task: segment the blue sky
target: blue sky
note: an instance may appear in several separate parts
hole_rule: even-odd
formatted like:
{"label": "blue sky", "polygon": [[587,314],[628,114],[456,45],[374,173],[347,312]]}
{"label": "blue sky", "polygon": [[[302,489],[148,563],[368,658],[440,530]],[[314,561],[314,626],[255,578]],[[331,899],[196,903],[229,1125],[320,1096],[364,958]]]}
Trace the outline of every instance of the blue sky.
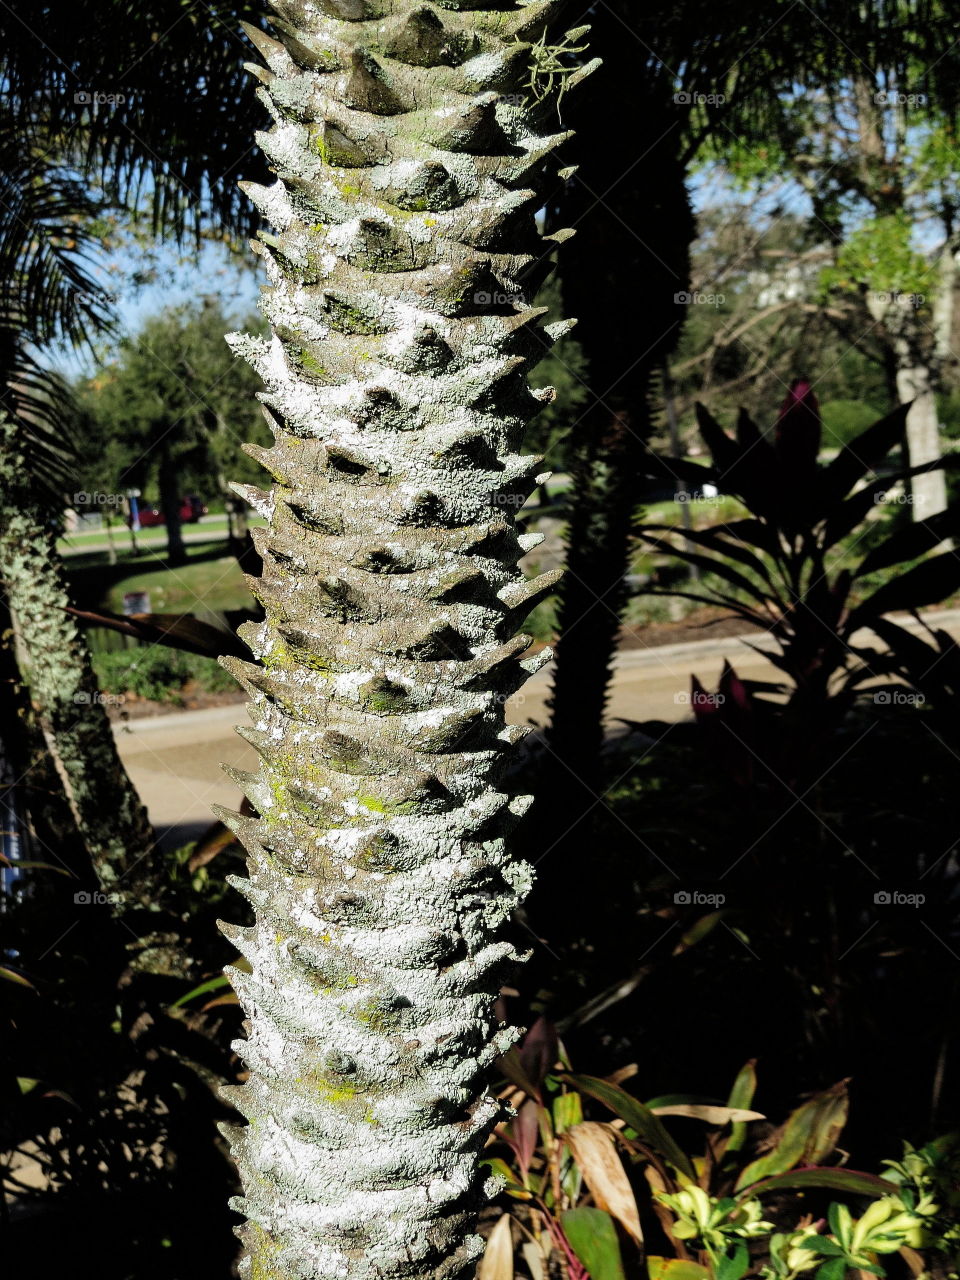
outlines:
{"label": "blue sky", "polygon": [[[206,294],[218,297],[230,323],[239,324],[255,310],[260,281],[259,260],[248,249],[241,257],[231,254],[224,245],[212,242],[204,245],[198,261],[190,261],[172,244],[160,245],[154,252],[123,250],[94,273],[103,289],[116,297],[115,307],[122,337],[135,334],[147,319],[165,308],[196,300]],[[43,352],[44,361],[71,379],[92,374],[101,362],[94,351],[58,347]],[[139,283],[136,276],[149,267],[150,282]],[[108,341],[102,351],[107,357],[116,343]]]}

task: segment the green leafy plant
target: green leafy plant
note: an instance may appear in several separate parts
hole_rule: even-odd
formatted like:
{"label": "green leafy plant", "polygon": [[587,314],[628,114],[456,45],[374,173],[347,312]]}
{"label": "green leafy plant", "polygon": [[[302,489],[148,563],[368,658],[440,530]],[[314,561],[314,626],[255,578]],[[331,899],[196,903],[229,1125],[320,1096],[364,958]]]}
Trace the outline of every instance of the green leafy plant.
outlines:
{"label": "green leafy plant", "polygon": [[880,633],[889,614],[939,603],[960,590],[960,562],[948,543],[960,527],[960,510],[953,508],[916,523],[892,522],[892,528],[869,519],[901,482],[930,469],[953,464],[951,459],[898,471],[887,460],[902,442],[907,405],[857,435],[828,462],[818,462],[822,428],[818,403],[809,383],[797,381],[787,397],[771,436],[742,412],[732,439],[701,405],[697,407],[701,435],[713,458],[710,467],[681,460],[651,459],[650,473],[670,474],[694,493],[707,486],[736,497],[749,511],[748,517],[683,531],[662,523],[639,526],[638,535],[649,548],[672,556],[700,574],[700,581],[648,588],[648,594],[679,597],[723,608],[772,639],[777,647],[764,655],[786,678],[782,684],[750,689],[727,670],[718,699],[694,682],[693,703],[705,723],[726,724],[749,757],[765,758],[769,752],[751,740],[762,705],[749,695],[771,693],[784,696],[777,735],[776,774],[792,787],[816,761],[825,739],[838,726],[868,683],[895,673],[883,652],[864,642],[864,628]]}
{"label": "green leafy plant", "polygon": [[[769,658],[791,682],[791,700],[796,703],[824,702],[833,695],[845,704],[871,672],[869,658],[852,641],[858,629],[891,612],[938,603],[960,589],[960,561],[948,550],[925,558],[960,528],[960,514],[954,509],[893,531],[860,557],[855,554],[870,513],[883,504],[896,485],[919,473],[951,464],[951,459],[879,475],[890,454],[901,445],[907,405],[857,435],[830,462],[818,463],[822,426],[816,398],[807,382],[797,382],[787,397],[771,439],[747,414],[741,414],[734,439],[699,405],[699,429],[713,459],[709,466],[673,459],[650,459],[650,474],[685,482],[695,493],[707,485],[741,500],[750,516],[683,533],[665,524],[641,525],[637,534],[649,547],[668,553],[723,585],[702,589],[650,588],[650,594],[675,595],[726,608],[748,624],[769,633],[779,648]],[[896,572],[877,589],[862,591],[861,585],[880,570]]]}
{"label": "green leafy plant", "polygon": [[[776,1128],[751,1108],[758,1081],[752,1061],[741,1069],[725,1102],[692,1095],[665,1095],[642,1102],[621,1086],[636,1070],[629,1067],[606,1079],[574,1073],[553,1026],[540,1018],[522,1044],[500,1059],[507,1082],[501,1094],[515,1112],[494,1134],[487,1166],[502,1188],[505,1209],[518,1230],[522,1260],[535,1277],[559,1272],[575,1280],[620,1280],[644,1261],[651,1280],[739,1280],[751,1270],[770,1280],[788,1280],[814,1269],[823,1280],[840,1280],[846,1268],[887,1275],[880,1258],[900,1252],[916,1270],[920,1249],[955,1255],[958,1231],[949,1216],[956,1204],[956,1141],[951,1136],[918,1151],[912,1148],[882,1176],[840,1165],[836,1148],[847,1117],[848,1099],[845,1082],[807,1099]],[[701,1122],[708,1130],[701,1155],[688,1152],[667,1126],[673,1117]],[[807,1197],[825,1201],[825,1216],[815,1221],[807,1210]],[[494,1280],[508,1272],[498,1262],[482,1274]],[[589,1118],[597,1102],[613,1120]],[[826,1202],[828,1192],[840,1192],[845,1200]],[[504,1228],[495,1243],[501,1262]]]}
{"label": "green leafy plant", "polygon": [[94,665],[103,690],[117,694],[132,694],[142,698],[178,705],[182,703],[184,687],[192,680],[205,693],[229,692],[236,689],[236,681],[211,658],[186,653],[159,646],[103,652],[95,654]]}

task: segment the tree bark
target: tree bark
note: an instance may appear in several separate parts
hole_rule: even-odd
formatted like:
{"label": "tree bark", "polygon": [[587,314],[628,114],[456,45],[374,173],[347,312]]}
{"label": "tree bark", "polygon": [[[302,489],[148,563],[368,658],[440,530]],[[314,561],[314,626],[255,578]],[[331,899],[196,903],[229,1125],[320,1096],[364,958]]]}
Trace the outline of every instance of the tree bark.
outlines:
{"label": "tree bark", "polygon": [[91,868],[61,776],[49,750],[16,658],[14,625],[3,586],[0,581],[0,726],[0,753],[13,769],[13,788],[19,810],[28,824],[31,836],[39,846],[41,860],[55,862],[82,881],[90,878]]}
{"label": "tree bark", "polygon": [[270,282],[260,304],[274,331],[270,340],[234,335],[231,344],[262,374],[275,446],[251,450],[274,478],[270,492],[236,487],[270,522],[254,534],[265,568],[252,585],[266,611],[265,622],[240,629],[264,667],[224,660],[249,690],[259,773],[237,776],[259,816],[224,815],[248,849],[250,878],[236,883],[256,909],[253,927],[224,930],[253,968],[231,976],[249,1018],[249,1082],[230,1094],[250,1124],[228,1132],[244,1186],[244,1276],[352,1280],[399,1277],[450,1280],[470,1273],[481,1245],[471,1229],[488,1181],[477,1160],[501,1109],[486,1087],[485,1073],[517,1034],[497,1023],[493,999],[518,954],[507,935],[510,912],[528,891],[532,873],[505,841],[528,800],[506,795],[501,782],[510,747],[525,731],[505,726],[503,702],[544,659],[523,657],[529,638],[513,635],[522,618],[554,586],[554,573],[526,583],[517,563],[534,540],[517,537],[513,513],[535,486],[541,460],[518,453],[525,424],[539,406],[522,371],[566,326],[541,329],[541,312],[526,307],[547,249],[536,225],[545,160],[559,143],[555,98],[536,104],[528,92],[530,49],[555,6],[484,10],[465,0],[426,10],[417,0],[274,0],[280,44],[248,28],[271,69],[260,74],[276,124],[258,139],[279,175],[274,187],[247,189],[279,233],[260,237]]}
{"label": "tree bark", "polygon": [[0,573],[21,645],[29,660],[28,676],[31,698],[38,711],[52,751],[60,765],[76,820],[103,891],[116,894],[121,904],[139,905],[149,878],[153,833],[146,812],[121,763],[84,638],[67,610],[69,600],[52,521],[36,495],[12,422],[0,421]]}
{"label": "tree bark", "polygon": [[[916,467],[935,461],[943,455],[936,398],[943,385],[943,370],[956,359],[952,351],[952,322],[957,273],[956,247],[949,236],[939,258],[935,296],[931,299],[932,325],[925,324],[917,315],[917,308],[925,302],[908,295],[875,296],[867,301],[870,314],[884,325],[897,396],[901,403],[913,402],[906,424],[906,451],[909,466]],[[941,469],[910,478],[909,485],[913,519],[919,522],[946,510],[948,499],[945,473]]]}
{"label": "tree bark", "polygon": [[182,523],[180,515],[181,496],[180,491],[180,477],[168,443],[164,442],[160,447],[160,457],[158,478],[160,505],[163,512],[167,533],[167,563],[176,566],[186,564],[187,556],[182,534]]}

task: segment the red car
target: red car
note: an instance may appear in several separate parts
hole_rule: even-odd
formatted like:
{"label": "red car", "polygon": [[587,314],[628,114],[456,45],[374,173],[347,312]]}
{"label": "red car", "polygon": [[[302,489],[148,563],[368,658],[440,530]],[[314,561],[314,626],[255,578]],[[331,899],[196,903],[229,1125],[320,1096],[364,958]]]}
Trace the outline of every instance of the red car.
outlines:
{"label": "red car", "polygon": [[[199,521],[202,516],[208,514],[208,509],[197,495],[189,495],[181,500],[179,515],[182,523],[194,523]],[[165,524],[165,517],[161,508],[153,503],[138,504],[138,518],[141,529]],[[128,527],[133,521],[129,514],[126,520]]]}

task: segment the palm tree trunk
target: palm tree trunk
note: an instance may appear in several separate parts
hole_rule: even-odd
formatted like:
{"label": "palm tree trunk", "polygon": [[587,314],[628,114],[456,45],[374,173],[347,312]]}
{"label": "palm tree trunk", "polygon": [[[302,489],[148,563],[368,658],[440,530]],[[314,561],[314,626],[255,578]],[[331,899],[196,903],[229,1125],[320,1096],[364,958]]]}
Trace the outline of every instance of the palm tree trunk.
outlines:
{"label": "palm tree trunk", "polygon": [[63,775],[79,830],[86,844],[102,889],[116,896],[121,904],[139,905],[149,877],[153,833],[147,815],[121,763],[85,641],[74,619],[66,611],[69,601],[53,523],[33,494],[26,462],[17,445],[14,425],[8,420],[0,423],[0,573],[20,644],[30,662],[26,673],[31,695]]}
{"label": "palm tree trunk", "polygon": [[552,695],[552,714],[548,739],[551,750],[545,762],[543,838],[548,849],[581,848],[586,834],[579,820],[596,805],[601,788],[601,754],[605,732],[604,717],[623,613],[628,597],[627,582],[643,443],[650,435],[647,395],[641,395],[632,414],[624,410],[611,416],[601,405],[585,416],[584,425],[592,424],[593,433],[583,432],[574,449],[565,573],[559,608],[559,637]]}
{"label": "palm tree trunk", "polygon": [[164,442],[160,448],[158,483],[161,509],[163,513],[167,534],[167,562],[171,565],[178,566],[186,563],[187,557],[182,534],[180,480],[179,474],[168,444]]}
{"label": "palm tree trunk", "polygon": [[[629,119],[634,125],[619,151],[622,174],[614,184],[607,146],[588,153],[565,198],[564,212],[581,228],[562,264],[564,295],[579,320],[577,337],[588,363],[592,401],[571,432],[572,482],[568,491],[567,570],[559,591],[557,650],[547,751],[538,785],[537,810],[531,816],[541,853],[572,872],[590,835],[589,812],[597,813],[601,798],[604,715],[623,614],[629,594],[626,584],[646,443],[651,434],[653,405],[663,361],[678,342],[686,310],[675,301],[689,283],[689,248],[696,232],[686,188],[677,110],[658,77],[646,82],[636,68],[636,50],[623,37],[626,5],[598,7],[592,37],[608,71],[603,95],[584,95],[573,118],[584,136],[607,137],[610,119]],[[565,883],[563,875],[540,882],[530,908],[539,928],[556,939],[562,933],[561,914],[581,915],[582,903],[558,887]]]}
{"label": "palm tree trunk", "polygon": [[[937,393],[943,390],[943,372],[955,359],[952,348],[953,322],[958,267],[956,239],[951,229],[938,258],[935,296],[932,300],[932,359],[918,367],[910,367],[909,350],[904,350],[898,369],[897,382],[900,402],[913,399],[914,404],[907,418],[906,433],[910,466],[936,461],[944,452],[936,401]],[[914,520],[925,520],[947,508],[948,495],[945,471],[939,470],[913,477],[910,482]]]}
{"label": "palm tree trunk", "polygon": [[12,769],[10,788],[14,795],[14,804],[31,837],[37,841],[42,859],[55,862],[82,881],[89,879],[91,868],[64,786],[63,780],[49,751],[16,659],[13,621],[6,598],[3,594],[0,599],[0,755]]}
{"label": "palm tree trunk", "polygon": [[264,668],[225,660],[251,693],[260,771],[240,779],[259,816],[226,815],[248,849],[250,878],[236,883],[256,909],[252,928],[224,930],[251,962],[252,974],[231,974],[249,1019],[249,1081],[230,1095],[250,1123],[229,1133],[244,1186],[244,1276],[451,1279],[469,1274],[480,1245],[471,1230],[487,1181],[477,1159],[500,1110],[484,1081],[492,1062],[516,1036],[494,1017],[494,996],[518,954],[506,934],[510,913],[528,890],[532,873],[504,841],[527,802],[501,790],[507,752],[522,732],[504,726],[503,701],[539,665],[514,629],[554,582],[552,573],[527,584],[517,565],[525,549],[512,520],[515,503],[534,489],[540,460],[517,453],[526,422],[538,407],[522,369],[550,337],[523,302],[544,247],[535,220],[544,158],[559,144],[555,101],[535,110],[525,97],[530,38],[542,34],[552,3],[484,11],[468,0],[429,10],[416,0],[275,0],[281,44],[250,30],[271,71],[259,73],[277,124],[259,140],[279,176],[275,187],[248,189],[280,233],[260,237],[271,286],[261,301],[274,338],[233,337],[232,344],[263,375],[276,445],[253,452],[274,478],[269,495],[244,486],[241,493],[270,519],[255,535],[265,571],[253,585],[266,610],[265,622],[242,629]]}

